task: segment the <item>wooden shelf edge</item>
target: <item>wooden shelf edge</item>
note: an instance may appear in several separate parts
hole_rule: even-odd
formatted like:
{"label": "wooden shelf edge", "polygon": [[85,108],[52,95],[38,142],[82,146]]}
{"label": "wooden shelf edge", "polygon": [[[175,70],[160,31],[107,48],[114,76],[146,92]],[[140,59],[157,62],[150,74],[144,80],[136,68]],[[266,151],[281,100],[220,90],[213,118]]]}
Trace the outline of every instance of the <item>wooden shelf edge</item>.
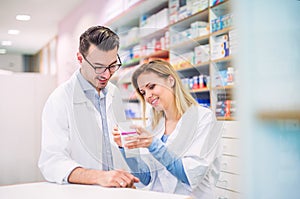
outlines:
{"label": "wooden shelf edge", "polygon": [[210,36],[217,36],[228,32],[235,29],[234,28],[232,25],[231,27],[229,27],[216,31],[212,33],[210,33]]}
{"label": "wooden shelf edge", "polygon": [[232,55],[228,55],[230,56],[223,57],[218,59],[212,60],[211,59],[211,63],[218,63],[232,61]]}
{"label": "wooden shelf edge", "polygon": [[141,56],[141,59],[145,59],[155,57],[160,58],[164,58],[169,57],[169,50],[158,50],[160,51],[156,51],[148,55]]}
{"label": "wooden shelf edge", "polygon": [[217,120],[221,120],[232,121],[237,120],[233,117],[217,117],[216,116]]}
{"label": "wooden shelf edge", "polygon": [[300,110],[285,110],[281,111],[260,111],[257,113],[257,117],[262,120],[299,120],[300,122]]}
{"label": "wooden shelf edge", "polygon": [[234,85],[226,85],[228,86],[223,86],[213,87],[213,90],[227,90],[235,88],[234,87]]}
{"label": "wooden shelf edge", "polygon": [[208,88],[203,88],[201,89],[196,89],[190,90],[190,93],[199,93],[204,92],[208,92],[211,90]]}

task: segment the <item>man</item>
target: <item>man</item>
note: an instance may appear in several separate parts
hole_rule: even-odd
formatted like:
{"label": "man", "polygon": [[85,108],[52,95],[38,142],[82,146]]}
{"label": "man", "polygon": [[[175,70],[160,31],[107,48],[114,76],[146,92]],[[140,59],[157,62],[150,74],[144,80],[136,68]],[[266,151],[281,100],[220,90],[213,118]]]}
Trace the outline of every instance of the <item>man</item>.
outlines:
{"label": "man", "polygon": [[132,187],[140,180],[128,172],[128,167],[118,152],[117,145],[112,144],[114,139],[111,136],[112,128],[120,121],[125,120],[125,114],[122,108],[122,104],[121,97],[115,86],[108,81],[116,70],[117,71],[121,65],[121,61],[118,54],[119,42],[119,38],[114,32],[107,28],[102,26],[96,26],[90,28],[80,36],[79,51],[77,54],[77,58],[81,66],[68,81],[57,88],[50,96],[45,105],[42,118],[42,147],[39,162],[40,169],[46,180],[62,184],[67,183],[90,184],[100,185],[106,187]]}

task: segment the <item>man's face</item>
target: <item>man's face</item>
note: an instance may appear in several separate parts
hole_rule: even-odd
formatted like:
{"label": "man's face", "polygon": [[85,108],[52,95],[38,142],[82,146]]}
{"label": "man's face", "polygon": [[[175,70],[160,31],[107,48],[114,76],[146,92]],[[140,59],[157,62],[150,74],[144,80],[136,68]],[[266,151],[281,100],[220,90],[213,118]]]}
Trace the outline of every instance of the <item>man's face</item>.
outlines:
{"label": "man's face", "polygon": [[109,70],[105,70],[105,72],[98,74],[95,73],[95,69],[90,65],[91,63],[95,68],[96,67],[107,67],[112,65],[118,63],[118,60],[117,55],[118,51],[117,46],[115,49],[108,51],[103,51],[98,49],[95,45],[91,45],[89,49],[88,54],[86,58],[90,63],[90,64],[87,62],[84,58],[83,60],[81,68],[81,72],[85,79],[89,82],[95,87],[98,92],[102,89],[105,88],[109,80],[113,74]]}

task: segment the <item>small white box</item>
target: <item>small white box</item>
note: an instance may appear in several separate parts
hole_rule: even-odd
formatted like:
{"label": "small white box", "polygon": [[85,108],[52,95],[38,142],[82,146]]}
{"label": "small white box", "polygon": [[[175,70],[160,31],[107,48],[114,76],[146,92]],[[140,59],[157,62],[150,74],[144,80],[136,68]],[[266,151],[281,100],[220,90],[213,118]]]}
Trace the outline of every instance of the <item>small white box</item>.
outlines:
{"label": "small white box", "polygon": [[121,136],[122,146],[123,146],[125,150],[125,154],[127,158],[134,157],[138,156],[139,154],[139,150],[138,148],[134,149],[129,149],[124,146],[128,143],[130,143],[130,141],[127,141],[125,138],[129,137],[138,136],[138,135],[135,129],[133,127],[132,129],[133,123],[130,121],[123,121],[125,122],[120,122],[118,123],[119,131]]}

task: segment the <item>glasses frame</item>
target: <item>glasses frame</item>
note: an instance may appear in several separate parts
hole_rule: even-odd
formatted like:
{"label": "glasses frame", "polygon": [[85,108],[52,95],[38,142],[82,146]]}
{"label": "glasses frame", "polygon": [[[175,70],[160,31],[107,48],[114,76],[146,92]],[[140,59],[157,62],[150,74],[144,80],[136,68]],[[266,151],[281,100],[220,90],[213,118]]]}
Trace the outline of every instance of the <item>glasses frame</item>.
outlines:
{"label": "glasses frame", "polygon": [[[96,74],[101,74],[105,72],[107,70],[109,70],[110,73],[114,73],[115,72],[122,66],[122,62],[118,54],[117,55],[117,56],[119,63],[113,64],[106,67],[95,67],[84,55],[83,57],[88,64],[93,68]],[[104,71],[102,72],[101,73],[97,72],[97,68],[104,68]],[[117,66],[117,69],[113,71],[111,71],[111,69],[113,66]]]}

